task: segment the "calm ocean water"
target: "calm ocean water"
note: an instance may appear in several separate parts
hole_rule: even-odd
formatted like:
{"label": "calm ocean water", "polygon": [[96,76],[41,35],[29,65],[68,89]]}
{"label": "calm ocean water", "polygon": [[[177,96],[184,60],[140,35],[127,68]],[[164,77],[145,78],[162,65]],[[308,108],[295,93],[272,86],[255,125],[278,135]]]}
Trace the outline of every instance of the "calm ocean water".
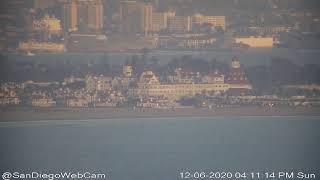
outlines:
{"label": "calm ocean water", "polygon": [[71,121],[25,122],[11,123],[0,123],[0,140],[1,144],[0,157],[0,174],[6,171],[13,172],[17,171],[22,172],[38,171],[45,173],[67,172],[71,171],[108,173],[107,179],[126,180],[150,180],[179,179],[179,173],[183,171],[245,171],[249,172],[264,171],[297,170],[312,171],[320,168],[320,117],[210,117],[206,118],[166,118],[144,119],[124,119]]}

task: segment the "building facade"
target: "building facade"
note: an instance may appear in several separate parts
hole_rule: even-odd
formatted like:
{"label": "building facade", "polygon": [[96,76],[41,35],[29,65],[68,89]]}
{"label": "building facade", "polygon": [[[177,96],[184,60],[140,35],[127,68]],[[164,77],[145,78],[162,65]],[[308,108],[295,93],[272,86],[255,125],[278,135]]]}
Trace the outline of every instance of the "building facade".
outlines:
{"label": "building facade", "polygon": [[173,16],[168,18],[168,31],[174,33],[181,33],[190,32],[192,29],[192,24],[191,17],[189,16]]}
{"label": "building facade", "polygon": [[249,37],[236,37],[235,40],[236,43],[240,43],[248,45],[251,47],[264,48],[270,48],[274,46],[274,41],[273,37],[255,37],[251,36]]}
{"label": "building facade", "polygon": [[124,33],[136,33],[138,32],[140,27],[138,23],[140,19],[139,16],[139,7],[137,2],[135,1],[123,1],[121,2],[120,3],[120,31]]}
{"label": "building facade", "polygon": [[162,13],[156,12],[158,13],[153,13],[152,22],[152,31],[155,32],[159,32],[159,31],[167,29],[167,15],[166,13]]}
{"label": "building facade", "polygon": [[206,24],[204,23],[210,24],[215,27],[219,27],[223,29],[224,31],[226,28],[226,20],[225,16],[207,16],[200,14],[196,14],[192,16],[192,24],[195,25],[201,25]]}
{"label": "building facade", "polygon": [[65,1],[64,4],[64,11],[63,15],[64,29],[68,31],[77,31],[78,29],[78,6],[76,2],[77,1]]}
{"label": "building facade", "polygon": [[88,28],[95,31],[99,31],[103,28],[104,22],[104,10],[102,1],[95,1],[90,4],[88,4]]}
{"label": "building facade", "polygon": [[60,34],[62,30],[61,23],[61,21],[55,17],[46,15],[42,19],[38,20],[34,20],[33,23],[33,29],[37,31],[47,31],[51,34]]}
{"label": "building facade", "polygon": [[65,45],[61,43],[42,42],[27,41],[29,42],[23,42],[19,43],[19,50],[25,51],[28,52],[32,51],[47,52],[65,52],[66,50]]}
{"label": "building facade", "polygon": [[153,13],[153,5],[150,3],[145,3],[133,1],[123,1],[121,2],[120,3],[120,31],[124,33],[147,33],[152,31]]}
{"label": "building facade", "polygon": [[269,34],[271,35],[280,33],[284,32],[286,33],[290,32],[293,28],[288,26],[252,26],[247,28],[249,29],[249,30],[253,32],[255,32],[259,34]]}
{"label": "building facade", "polygon": [[34,9],[45,9],[49,7],[53,6],[58,2],[55,0],[34,0]]}
{"label": "building facade", "polygon": [[153,5],[150,3],[143,3],[139,5],[140,7],[140,32],[148,33],[152,31],[153,12]]}
{"label": "building facade", "polygon": [[68,1],[64,1],[64,28],[69,31],[75,31],[79,30],[84,31],[100,31],[103,27],[104,15],[103,8],[103,4],[101,0],[72,0]]}
{"label": "building facade", "polygon": [[163,97],[167,98],[171,101],[175,101],[187,96],[193,96],[204,91],[209,92],[214,91],[225,92],[231,89],[235,89],[248,90],[252,89],[252,87],[241,68],[240,67],[240,62],[237,58],[233,58],[230,71],[227,75],[226,80],[224,75],[216,71],[204,77],[199,81],[196,80],[201,78],[199,73],[188,73],[182,72],[179,68],[176,74],[172,79],[171,83],[161,83],[156,75],[151,71],[146,71],[142,73],[139,80],[135,87],[129,89],[129,95],[133,97],[137,97],[141,98],[146,97]]}

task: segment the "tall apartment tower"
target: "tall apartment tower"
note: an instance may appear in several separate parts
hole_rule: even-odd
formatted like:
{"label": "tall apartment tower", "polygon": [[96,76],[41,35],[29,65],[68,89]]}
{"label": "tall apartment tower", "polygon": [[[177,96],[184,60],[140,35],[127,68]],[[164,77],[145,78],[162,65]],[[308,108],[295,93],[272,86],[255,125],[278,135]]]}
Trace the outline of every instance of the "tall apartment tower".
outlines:
{"label": "tall apartment tower", "polygon": [[120,31],[124,33],[137,33],[139,30],[139,23],[138,25],[139,20],[139,16],[138,3],[135,1],[121,1],[120,4]]}
{"label": "tall apartment tower", "polygon": [[159,9],[160,4],[160,0],[152,0],[152,2],[154,6],[155,11],[158,11]]}
{"label": "tall apartment tower", "polygon": [[153,5],[150,3],[142,3],[140,6],[141,10],[140,8],[141,15],[140,13],[140,32],[144,32],[146,34],[152,31],[152,27],[153,13]]}
{"label": "tall apartment tower", "polygon": [[152,31],[154,32],[158,32],[162,30],[166,30],[168,26],[168,18],[173,17],[174,17],[176,13],[174,12],[176,11],[169,11],[167,12],[154,12],[152,16],[153,16],[152,19]]}
{"label": "tall apartment tower", "polygon": [[192,30],[192,24],[191,17],[189,16],[173,16],[168,18],[168,28],[169,32],[176,33],[183,33],[188,32]]}
{"label": "tall apartment tower", "polygon": [[53,6],[58,2],[55,0],[34,0],[34,9],[43,9],[47,8],[51,6]]}
{"label": "tall apartment tower", "polygon": [[72,0],[73,1],[65,1],[64,4],[63,22],[63,26],[65,30],[70,31],[77,31],[78,29],[78,5],[76,1]]}
{"label": "tall apartment tower", "polygon": [[147,33],[152,30],[152,25],[153,5],[150,3],[142,3],[134,1],[122,1],[120,4],[120,21],[121,25],[120,28],[121,32],[128,33],[139,33],[137,32],[143,33]]}
{"label": "tall apartment tower", "polygon": [[103,10],[103,4],[101,0],[69,0],[64,2],[64,28],[70,31],[78,31],[76,30],[85,31],[100,31],[103,27],[103,19],[104,15]]}
{"label": "tall apartment tower", "polygon": [[101,30],[103,27],[103,19],[104,15],[103,8],[103,4],[101,0],[97,0],[93,2],[91,2],[88,6],[88,22],[87,24],[89,29],[97,31]]}

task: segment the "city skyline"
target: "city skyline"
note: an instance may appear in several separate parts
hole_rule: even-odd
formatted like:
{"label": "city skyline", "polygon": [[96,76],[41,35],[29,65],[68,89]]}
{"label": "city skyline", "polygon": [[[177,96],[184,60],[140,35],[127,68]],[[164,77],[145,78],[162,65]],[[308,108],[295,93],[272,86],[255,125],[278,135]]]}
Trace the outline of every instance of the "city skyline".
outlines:
{"label": "city skyline", "polygon": [[[257,11],[248,7],[249,0],[224,3],[220,1],[213,1],[218,6],[209,6],[209,1],[187,1],[183,3],[176,1],[121,1],[81,0],[64,1],[60,0],[54,1],[23,1],[15,0],[6,3],[7,9],[0,12],[2,20],[1,32],[3,36],[0,42],[1,49],[5,51],[12,50],[28,52],[42,51],[47,52],[75,52],[84,50],[90,52],[112,52],[127,51],[133,49],[137,51],[144,49],[207,50],[227,49],[232,50],[238,49],[243,50],[253,47],[271,48],[281,46],[288,46],[292,48],[299,48],[303,44],[309,48],[317,48],[318,34],[320,30],[319,19],[319,14],[310,8],[310,3],[316,6],[315,1],[306,1],[305,8],[293,10],[302,1],[296,1],[292,4],[288,4],[284,1],[262,1],[256,2],[257,6],[263,7],[262,11]],[[19,13],[15,13],[12,9],[17,9]],[[292,38],[299,35],[300,39]]]}
{"label": "city skyline", "polygon": [[320,120],[320,0],[4,0],[0,1],[0,127],[1,154],[0,173],[3,179],[97,179],[130,180],[216,179],[241,180],[319,179]]}
{"label": "city skyline", "polygon": [[[84,93],[82,98],[87,100],[86,106],[97,101],[98,93],[118,93],[122,102],[130,103],[130,99],[151,97],[163,102],[178,103],[183,97],[195,97],[204,92],[209,93],[214,92],[223,94],[237,90],[246,95],[259,95],[268,93],[282,95],[273,89],[286,89],[288,85],[300,89],[305,85],[311,88],[317,87],[318,80],[316,76],[318,72],[317,66],[313,67],[307,66],[307,62],[300,67],[285,57],[273,57],[272,51],[319,50],[320,15],[309,8],[293,11],[280,6],[290,6],[282,1],[261,1],[257,4],[266,8],[261,12],[247,10],[245,6],[241,6],[239,1],[224,3],[220,1],[214,1],[221,9],[230,9],[230,12],[212,11],[204,7],[209,1],[198,2],[190,0],[182,4],[178,1],[107,1],[97,0],[47,1],[32,1],[31,6],[23,1],[16,0],[7,4],[13,7],[21,8],[21,12],[26,17],[19,22],[10,26],[10,22],[2,24],[1,52],[7,53],[9,59],[17,54],[31,59],[30,64],[20,65],[18,61],[11,61],[11,66],[4,71],[4,80],[8,81],[7,75],[11,74],[18,79],[25,82],[42,79],[46,83],[59,83],[56,85],[63,87],[66,79],[73,77],[83,83],[87,77],[94,75],[89,82],[85,81],[85,87],[90,93],[81,91],[80,85],[75,92]],[[258,56],[253,59],[258,62],[261,54],[259,50],[268,52],[269,65],[246,67],[246,54],[257,52]],[[63,59],[73,53],[81,55],[86,54],[99,59],[94,59],[79,57],[80,63]],[[54,66],[47,62],[39,62],[33,61],[43,55],[50,57],[63,57],[54,60]],[[8,11],[3,11],[1,18],[11,18],[21,16]],[[163,54],[183,54],[164,63]],[[186,53],[203,53],[207,58],[182,56]],[[31,67],[30,76],[21,76],[14,74],[18,66],[21,72],[29,72]],[[55,90],[51,91],[43,97],[56,101],[59,96],[50,97]],[[109,62],[108,53],[119,56]],[[97,80],[101,82],[109,81],[98,85],[87,85]],[[212,57],[212,54],[226,54],[226,57]],[[62,65],[65,69],[63,73],[55,73]],[[115,7],[109,18],[109,6]],[[289,66],[287,70],[276,69],[279,67]],[[258,77],[263,77],[266,83],[261,83]],[[243,69],[238,57],[245,63]],[[127,63],[123,63],[123,58],[127,58]],[[9,63],[5,59],[2,63]],[[279,74],[276,78],[272,74]],[[252,2],[248,0],[241,3]],[[117,60],[123,55],[122,60]],[[46,77],[45,73],[51,74]],[[295,79],[291,80],[292,75]],[[278,82],[281,86],[277,87]]]}

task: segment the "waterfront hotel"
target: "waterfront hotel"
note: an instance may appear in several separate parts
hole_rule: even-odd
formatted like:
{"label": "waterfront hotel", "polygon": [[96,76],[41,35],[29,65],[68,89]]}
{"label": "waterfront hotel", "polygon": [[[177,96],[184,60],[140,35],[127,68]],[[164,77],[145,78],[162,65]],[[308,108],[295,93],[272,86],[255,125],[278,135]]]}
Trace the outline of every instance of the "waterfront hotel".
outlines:
{"label": "waterfront hotel", "polygon": [[[198,93],[205,92],[216,91],[225,92],[231,89],[235,89],[248,90],[252,89],[252,87],[244,73],[241,69],[240,62],[238,58],[233,58],[231,68],[229,72],[225,75],[217,71],[210,73],[206,76],[201,77],[199,81],[178,81],[167,83],[161,83],[156,75],[151,71],[146,71],[142,73],[136,85],[129,89],[129,95],[133,97],[155,97],[160,96],[169,98],[171,100],[177,100],[183,97],[188,96],[193,96]],[[194,77],[189,77],[192,79]]]}

